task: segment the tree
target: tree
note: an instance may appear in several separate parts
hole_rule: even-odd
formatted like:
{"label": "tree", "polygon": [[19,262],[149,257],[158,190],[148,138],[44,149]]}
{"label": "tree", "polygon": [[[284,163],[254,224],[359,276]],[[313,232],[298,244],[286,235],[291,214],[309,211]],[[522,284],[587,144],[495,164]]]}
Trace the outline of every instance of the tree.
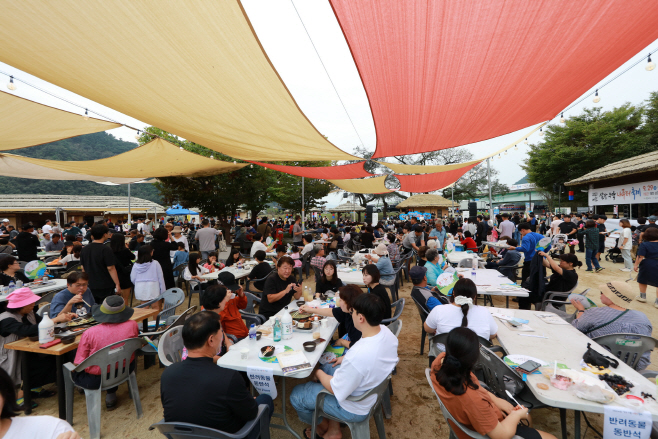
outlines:
{"label": "tree", "polygon": [[658,137],[658,114],[656,93],[652,93],[647,106],[635,106],[628,103],[610,111],[604,111],[600,108],[585,109],[581,114],[569,118],[565,124],[547,126],[544,130],[545,134],[543,142],[531,145],[523,169],[527,172],[529,180],[545,191],[552,192],[554,184],[562,184],[567,181],[573,180],[608,164],[656,150]]}
{"label": "tree", "polygon": [[[454,190],[454,199],[459,201],[466,200],[488,196],[489,191],[488,176],[487,168],[486,164],[480,164],[470,170],[455,183]],[[499,181],[496,177],[499,173],[495,169],[491,169],[491,187],[492,194],[506,194],[510,189]],[[449,199],[453,196],[452,188],[443,189],[442,197]]]}
{"label": "tree", "polygon": [[[301,213],[302,207],[302,177],[277,172],[276,181],[270,188],[269,192],[273,200],[280,204],[283,209],[290,210],[295,213]],[[332,184],[325,180],[309,178],[304,178],[304,208],[307,212],[311,208],[320,206],[324,203],[320,200],[328,195],[334,187]],[[317,162],[286,162],[286,165],[291,165],[303,167],[308,167],[331,166],[332,162],[328,161],[319,161]]]}

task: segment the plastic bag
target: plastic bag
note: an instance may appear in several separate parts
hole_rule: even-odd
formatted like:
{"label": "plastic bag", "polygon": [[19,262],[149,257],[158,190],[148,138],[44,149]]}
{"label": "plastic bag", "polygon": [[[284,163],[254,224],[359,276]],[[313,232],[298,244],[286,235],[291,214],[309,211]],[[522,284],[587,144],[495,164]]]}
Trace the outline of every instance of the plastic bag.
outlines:
{"label": "plastic bag", "polygon": [[591,385],[583,382],[572,385],[572,389],[577,397],[585,400],[592,401],[603,404],[608,404],[614,401],[617,396],[615,392],[606,385],[602,386],[598,385]]}

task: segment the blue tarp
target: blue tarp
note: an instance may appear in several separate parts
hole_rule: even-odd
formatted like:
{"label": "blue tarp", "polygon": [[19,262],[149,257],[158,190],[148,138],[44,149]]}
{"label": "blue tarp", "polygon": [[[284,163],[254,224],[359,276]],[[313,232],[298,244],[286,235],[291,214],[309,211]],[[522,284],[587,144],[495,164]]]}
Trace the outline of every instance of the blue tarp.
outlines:
{"label": "blue tarp", "polygon": [[166,215],[198,215],[198,212],[195,212],[188,209],[184,209],[180,204],[178,204],[171,207],[171,208],[166,211]]}

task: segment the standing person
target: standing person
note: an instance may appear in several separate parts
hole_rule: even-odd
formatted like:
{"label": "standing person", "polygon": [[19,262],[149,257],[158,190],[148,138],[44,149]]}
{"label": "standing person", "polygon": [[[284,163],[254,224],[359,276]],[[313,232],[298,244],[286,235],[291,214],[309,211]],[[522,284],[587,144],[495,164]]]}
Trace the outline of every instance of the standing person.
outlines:
{"label": "standing person", "polygon": [[[182,233],[182,228],[179,226],[175,226],[172,230],[172,234],[171,238],[172,242],[180,242],[184,243],[186,252],[189,252],[189,245],[187,237],[185,237]],[[175,257],[174,256],[177,250],[170,253],[170,257]],[[213,251],[215,250],[213,247]]]}
{"label": "standing person", "polygon": [[559,225],[563,222],[558,213],[553,218],[553,220],[550,225],[551,232],[551,236],[555,235],[559,233]]}
{"label": "standing person", "polygon": [[210,223],[207,219],[203,219],[201,223],[202,227],[196,234],[194,239],[199,241],[199,250],[201,253],[201,259],[207,259],[209,253],[216,250],[216,245],[217,237],[223,233],[216,229],[210,227]]}
{"label": "standing person", "polygon": [[624,268],[619,270],[626,272],[630,272],[633,267],[633,261],[631,257],[632,240],[631,225],[629,219],[621,219],[619,223],[622,228],[618,242],[618,247],[621,251],[621,254],[624,260]]}
{"label": "standing person", "polygon": [[586,221],[583,235],[585,242],[585,247],[587,270],[585,271],[593,271],[592,267],[592,263],[597,272],[604,270],[600,265],[596,255],[598,253],[599,245],[599,231],[595,222],[596,221],[590,219]]}
{"label": "standing person", "polygon": [[515,224],[509,220],[509,213],[503,213],[502,216],[503,221],[500,224],[498,230],[500,236],[504,236],[513,237],[515,230]]}
{"label": "standing person", "polygon": [[302,246],[303,233],[301,225],[301,220],[300,216],[296,216],[295,218],[295,222],[292,229],[292,237],[293,245],[300,247]]}
{"label": "standing person", "polygon": [[[575,239],[578,228],[571,220],[570,215],[565,215],[563,220],[558,226],[559,233],[567,235],[567,239],[570,240]],[[570,245],[572,254],[575,250]]]}
{"label": "standing person", "polygon": [[366,285],[368,293],[373,294],[379,297],[384,305],[384,318],[387,319],[391,318],[392,311],[391,308],[391,304],[388,292],[384,286],[380,284],[380,273],[377,267],[373,263],[365,266],[362,272],[364,285]]}
{"label": "standing person", "polygon": [[86,246],[82,250],[80,254],[80,260],[84,270],[89,274],[89,286],[95,299],[96,303],[103,303],[105,298],[121,291],[121,285],[118,277],[114,253],[110,247],[104,244],[109,237],[109,230],[107,226],[103,224],[97,224],[91,227],[91,232],[93,240]]}
{"label": "standing person", "polygon": [[522,271],[522,280],[525,280],[529,274],[531,262],[535,254],[537,244],[544,236],[534,232],[531,232],[529,223],[520,223],[518,229],[522,237],[521,246],[515,248],[524,254],[524,261]]}
{"label": "standing person", "polygon": [[[121,288],[120,293],[126,303],[130,302],[132,283],[130,277],[135,256],[133,252],[126,248],[125,239],[123,235],[119,233],[113,233],[110,242],[110,247],[115,257],[115,265]],[[74,244],[74,252],[76,246]]]}
{"label": "standing person", "polygon": [[15,237],[15,244],[19,260],[22,261],[29,262],[38,259],[38,248],[40,244],[38,237],[33,234],[34,227],[30,222],[22,226],[22,231]]}
{"label": "standing person", "polygon": [[[137,262],[133,265],[130,278],[135,287],[135,298],[141,301],[143,304],[157,298],[166,291],[163,273],[161,266],[157,261],[153,259],[153,250],[150,245],[143,245],[138,251]],[[150,305],[150,308],[160,310],[162,300]]]}
{"label": "standing person", "polygon": [[[648,228],[644,233],[642,242],[639,247],[637,256],[634,267],[634,271],[638,272],[637,281],[639,285],[640,295],[637,300],[641,302],[646,302],[647,285],[657,288],[657,296],[654,305],[658,309],[658,228]],[[0,260],[0,268],[3,263],[7,258]]]}
{"label": "standing person", "polygon": [[481,246],[483,241],[486,240],[488,227],[487,228],[487,224],[482,215],[479,215],[475,218],[477,219],[476,230],[476,235],[475,240],[478,248]]}
{"label": "standing person", "polygon": [[259,312],[263,315],[268,318],[273,316],[290,303],[293,297],[296,301],[302,296],[302,286],[297,281],[293,272],[293,268],[295,263],[291,257],[283,256],[277,261],[277,273],[269,276],[265,282]]}
{"label": "standing person", "polygon": [[608,234],[606,229],[605,222],[607,220],[607,216],[603,215],[599,215],[595,217],[597,225],[599,232],[599,247],[598,252],[596,256],[599,261],[600,261],[601,254],[605,252],[605,240]]}
{"label": "standing person", "polygon": [[163,228],[158,228],[152,233],[153,239],[149,245],[150,245],[153,250],[153,260],[158,262],[163,272],[166,289],[175,288],[175,281],[173,273],[173,269],[170,252],[178,249],[178,243],[171,240],[167,229]]}
{"label": "standing person", "polygon": [[578,252],[585,252],[584,247],[585,247],[584,240],[584,228],[587,220],[587,216],[584,214],[582,214],[579,220],[576,224],[576,225],[578,229],[576,233],[576,236],[578,240]]}
{"label": "standing person", "polygon": [[52,232],[51,220],[47,219],[45,222],[44,226],[42,228],[42,233],[44,234],[49,233],[47,234],[51,234]]}

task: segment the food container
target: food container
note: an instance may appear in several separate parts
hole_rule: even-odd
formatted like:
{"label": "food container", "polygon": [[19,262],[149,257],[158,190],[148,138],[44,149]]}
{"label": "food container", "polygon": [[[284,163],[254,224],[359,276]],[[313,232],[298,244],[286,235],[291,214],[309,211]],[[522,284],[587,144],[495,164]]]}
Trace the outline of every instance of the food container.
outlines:
{"label": "food container", "polygon": [[[263,346],[261,349],[261,356],[266,357],[270,357],[274,355],[275,351],[275,347],[273,346]],[[270,349],[269,350],[269,351],[266,350]]]}
{"label": "food container", "polygon": [[314,351],[316,347],[316,343],[311,341],[309,342],[302,343],[304,348],[307,352],[312,352]]}
{"label": "food container", "polygon": [[296,301],[297,306],[300,307],[304,305],[305,305],[306,302],[303,300],[298,300],[300,301]]}
{"label": "food container", "polygon": [[262,336],[262,332],[261,331],[257,331],[256,334],[256,340],[260,340]]}
{"label": "food container", "polygon": [[554,387],[560,390],[567,390],[573,383],[572,379],[571,378],[561,375],[558,373],[557,375],[551,376],[550,381],[553,386]]}

